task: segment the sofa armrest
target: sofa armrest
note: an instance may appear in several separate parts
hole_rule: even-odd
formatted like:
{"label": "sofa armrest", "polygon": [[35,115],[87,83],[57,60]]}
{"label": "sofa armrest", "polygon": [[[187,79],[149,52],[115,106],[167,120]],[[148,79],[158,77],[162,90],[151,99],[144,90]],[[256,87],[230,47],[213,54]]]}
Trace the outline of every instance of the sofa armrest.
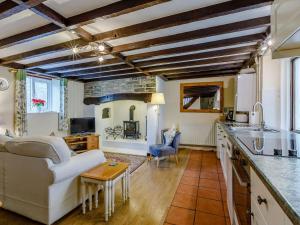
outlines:
{"label": "sofa armrest", "polygon": [[104,162],[106,162],[106,158],[104,156],[103,152],[99,150],[91,150],[84,153],[76,155],[77,156],[71,157],[71,158],[68,162],[57,165],[54,165],[51,169],[54,178],[53,183],[58,183],[63,180],[65,180],[72,177],[78,176],[82,173]]}

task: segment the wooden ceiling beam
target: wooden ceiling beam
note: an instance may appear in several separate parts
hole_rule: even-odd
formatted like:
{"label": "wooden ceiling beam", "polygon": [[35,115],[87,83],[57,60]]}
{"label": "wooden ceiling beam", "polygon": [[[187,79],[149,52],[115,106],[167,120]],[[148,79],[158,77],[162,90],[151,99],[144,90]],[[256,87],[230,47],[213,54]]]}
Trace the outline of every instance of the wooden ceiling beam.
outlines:
{"label": "wooden ceiling beam", "polygon": [[140,67],[144,67],[159,64],[171,63],[191,60],[205,58],[211,58],[216,57],[229,55],[240,54],[250,53],[256,51],[257,47],[256,45],[250,45],[252,46],[240,47],[235,47],[237,48],[218,50],[214,51],[197,53],[185,55],[176,56],[159,59],[148,60],[146,61],[137,62],[136,65]]}
{"label": "wooden ceiling beam", "polygon": [[213,70],[217,70],[234,69],[241,68],[242,64],[243,63],[230,63],[222,65],[217,65],[205,66],[189,68],[179,69],[175,69],[167,70],[152,72],[151,74],[156,76],[157,75],[162,75],[166,76],[166,75],[183,73],[198,72],[209,71]]}
{"label": "wooden ceiling beam", "polygon": [[27,9],[29,9],[40,4],[47,0],[28,0],[24,1],[14,0],[7,0],[5,1],[0,3],[0,20],[11,16],[23,11]]}
{"label": "wooden ceiling beam", "polygon": [[[132,0],[128,1],[119,1],[109,5],[87,12],[69,18],[64,22],[71,29],[75,28],[81,25],[91,23],[96,19],[103,18],[103,19],[118,16],[132,12],[141,9],[165,2],[171,0]],[[66,28],[52,24],[51,24],[36,28],[31,31],[28,31],[17,34],[0,40],[0,48],[4,48],[13,46],[19,44],[24,43],[61,32],[67,29]],[[2,14],[7,17],[6,15],[11,15],[16,13],[12,9],[10,14],[9,12],[6,13],[1,13],[1,6],[0,9],[0,20]],[[48,18],[53,20],[55,18]],[[19,4],[17,7],[21,7]],[[65,43],[61,44],[65,46]],[[31,0],[34,1],[39,1],[37,0]],[[9,6],[6,7],[9,8]]]}
{"label": "wooden ceiling beam", "polygon": [[115,76],[111,76],[98,78],[88,79],[77,79],[77,81],[80,81],[85,83],[97,81],[115,80],[120,79],[133,78],[145,76],[144,75],[143,73],[137,73],[135,74],[131,74]]}
{"label": "wooden ceiling beam", "polygon": [[55,11],[43,4],[41,4],[29,9],[32,11],[43,18],[56,25],[62,28],[66,28],[67,19],[65,18],[61,15]]}
{"label": "wooden ceiling beam", "polygon": [[164,76],[168,79],[175,78],[180,78],[193,77],[207,75],[227,74],[236,75],[234,74],[238,73],[239,69],[228,69],[224,70],[213,70],[211,71],[197,72],[186,73],[174,74]]}
{"label": "wooden ceiling beam", "polygon": [[246,30],[258,28],[265,27],[269,26],[271,21],[269,16],[265,16],[267,17],[263,17],[228,24],[211,27],[197,30],[168,36],[156,38],[150,40],[140,41],[138,42],[117,46],[113,48],[113,51],[118,52],[130,51],[132,50],[149,47],[152,47],[164,44],[169,44],[176,43],[180,41],[186,41],[203,38],[231,33],[244,31]]}
{"label": "wooden ceiling beam", "polygon": [[98,34],[95,35],[95,39],[99,41],[105,41],[117,39],[125,37],[139,34],[172,27],[181,25],[202,20],[210,19],[216,17],[223,16],[244,11],[259,8],[264,6],[271,5],[273,1],[269,0],[249,0],[245,1],[229,1],[197,9],[173,15],[141,23],[109,31]]}
{"label": "wooden ceiling beam", "polygon": [[[97,73],[113,71],[120,71],[125,70],[130,68],[131,67],[126,64],[117,64],[119,65],[107,66],[96,68],[94,68],[87,70],[72,71],[63,73],[63,77],[77,76],[89,74],[93,73]],[[48,73],[51,74],[53,73],[49,73],[49,71],[48,70]]]}
{"label": "wooden ceiling beam", "polygon": [[[221,55],[216,55],[221,58],[217,58],[213,57],[206,59],[205,58],[207,57],[197,57],[197,54],[194,54],[191,56],[180,57],[183,62],[179,62],[179,64],[176,60],[172,61],[170,60],[168,64],[154,66],[151,62],[147,63],[148,67],[142,68],[144,71],[149,72],[154,70],[167,69],[173,67],[184,67],[189,66],[202,65],[214,63],[220,63],[232,61],[242,61],[249,59],[250,55],[249,51],[245,51],[245,53],[249,53],[249,54],[239,55],[229,56],[225,57],[223,56],[227,54]],[[110,71],[117,71],[121,70],[126,69],[129,67],[121,63],[121,65],[108,66],[76,71],[72,71],[64,73],[63,74],[64,77],[72,76],[76,75],[77,76],[89,74],[94,73],[100,73]],[[139,66],[138,62],[134,65]],[[143,62],[144,66],[147,61]],[[188,61],[192,59],[193,61]]]}
{"label": "wooden ceiling beam", "polygon": [[215,58],[201,60],[185,62],[175,63],[167,64],[165,65],[151,66],[144,69],[145,71],[150,72],[158,71],[175,68],[188,67],[199,66],[201,65],[214,64],[218,65],[218,63],[235,62],[239,62],[247,60],[250,58],[250,54],[246,54],[248,55],[241,55],[225,57]]}
{"label": "wooden ceiling beam", "polygon": [[[235,69],[242,67],[242,63],[229,63],[225,65],[219,65],[195,67],[191,68],[177,69],[172,69],[159,71],[153,72],[150,73],[151,76],[158,76],[163,75],[163,76],[171,74],[186,73],[195,72],[212,71],[210,70]],[[71,78],[76,78],[80,80],[83,79],[93,79],[106,77],[115,76],[120,76],[130,74],[139,74],[142,72],[137,72],[133,69],[130,69],[126,70],[118,71],[99,73],[94,73],[87,75],[78,76],[70,77]]]}
{"label": "wooden ceiling beam", "polygon": [[95,19],[106,19],[126,14],[146,8],[159,4],[170,1],[171,0],[133,0],[127,1],[122,0],[100,8],[90,11],[77,15],[68,18],[68,26],[80,26],[89,24],[95,22]]}
{"label": "wooden ceiling beam", "polygon": [[[179,42],[220,35],[235,32],[243,31],[251,29],[258,28],[266,26],[270,24],[270,17],[268,16],[239,22],[201,29],[199,30],[188,32],[157,38],[151,39],[144,41],[132,43],[126,45],[122,45],[113,47],[112,52],[121,52],[139,49],[155,46],[166,44],[170,44]],[[66,50],[69,44],[71,43],[67,42],[65,43],[51,46],[46,49],[39,50],[35,50],[25,53],[21,56],[16,55],[12,57],[8,58],[3,58],[2,64],[9,60],[15,60],[19,58],[25,57],[29,58],[39,56],[36,54],[48,54],[47,51],[51,51],[52,47],[55,51]],[[36,67],[53,63],[60,62],[61,60],[66,61],[70,61],[71,57],[66,55],[64,58],[60,57],[56,60],[55,59],[40,61],[42,62],[36,62],[28,65],[28,67]],[[219,40],[218,42],[211,42],[207,46],[205,42],[202,47],[204,48],[208,47],[214,47],[215,44],[221,44]],[[237,39],[231,40],[231,41],[236,43]],[[84,54],[81,54],[81,58],[86,58],[82,56]],[[226,45],[230,43],[230,40],[229,43],[222,43]],[[92,57],[87,57],[88,58]]]}
{"label": "wooden ceiling beam", "polygon": [[[172,48],[155,51],[137,54],[127,56],[127,59],[132,60],[142,59],[149,58],[157,56],[162,56],[171,54],[186,53],[203,50],[208,50],[214,48],[218,48],[227,47],[233,45],[235,45],[251,43],[263,40],[264,37],[262,33],[260,34],[248,35],[235,38],[226,39],[210,42],[201,43],[201,44],[190,45],[182,47]],[[89,63],[84,63],[71,65],[67,66],[55,67],[47,70],[49,73],[54,72],[58,72],[62,73],[67,72],[70,70],[94,69],[94,67],[101,67],[98,62],[87,62]]]}
{"label": "wooden ceiling beam", "polygon": [[168,78],[168,81],[179,80],[188,79],[192,79],[214,77],[220,77],[231,76],[235,74],[233,73],[225,73],[220,71],[219,73],[213,74],[201,74],[192,76],[176,77]]}

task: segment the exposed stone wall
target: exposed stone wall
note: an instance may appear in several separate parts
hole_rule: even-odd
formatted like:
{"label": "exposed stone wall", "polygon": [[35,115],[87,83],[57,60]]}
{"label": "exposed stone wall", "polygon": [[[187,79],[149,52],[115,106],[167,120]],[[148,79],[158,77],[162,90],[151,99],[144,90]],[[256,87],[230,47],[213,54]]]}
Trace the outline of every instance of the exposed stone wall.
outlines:
{"label": "exposed stone wall", "polygon": [[90,97],[100,97],[113,94],[122,93],[151,93],[156,92],[156,80],[155,76],[147,76],[142,77],[130,78],[114,80],[102,81],[97,81],[93,82],[85,83],[84,88],[84,96],[85,98]]}

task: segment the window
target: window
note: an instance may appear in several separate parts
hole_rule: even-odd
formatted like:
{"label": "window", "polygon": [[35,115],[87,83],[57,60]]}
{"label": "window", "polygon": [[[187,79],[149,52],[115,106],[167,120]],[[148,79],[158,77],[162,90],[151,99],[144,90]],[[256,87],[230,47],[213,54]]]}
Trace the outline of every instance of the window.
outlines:
{"label": "window", "polygon": [[296,58],[295,60],[294,58],[292,65],[293,63],[292,85],[292,130],[300,132],[300,58]]}
{"label": "window", "polygon": [[[27,109],[28,113],[49,112],[59,112],[60,102],[60,85],[59,80],[53,79],[45,79],[36,77],[28,76],[26,81],[27,97]],[[43,100],[44,104],[37,105],[36,100],[38,101]]]}

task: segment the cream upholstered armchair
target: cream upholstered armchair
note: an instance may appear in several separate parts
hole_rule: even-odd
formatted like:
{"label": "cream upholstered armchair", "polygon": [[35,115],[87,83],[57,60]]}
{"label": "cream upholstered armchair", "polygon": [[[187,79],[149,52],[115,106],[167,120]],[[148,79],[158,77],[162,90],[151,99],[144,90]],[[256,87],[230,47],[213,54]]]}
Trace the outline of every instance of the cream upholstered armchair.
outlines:
{"label": "cream upholstered armchair", "polygon": [[71,157],[69,149],[62,138],[54,137],[33,137],[29,138],[17,138],[10,140],[4,144],[5,149],[0,147],[0,200],[3,204],[3,208],[14,212],[44,224],[52,224],[76,207],[81,203],[79,181],[80,174],[106,161],[103,153],[99,150],[93,150]]}

